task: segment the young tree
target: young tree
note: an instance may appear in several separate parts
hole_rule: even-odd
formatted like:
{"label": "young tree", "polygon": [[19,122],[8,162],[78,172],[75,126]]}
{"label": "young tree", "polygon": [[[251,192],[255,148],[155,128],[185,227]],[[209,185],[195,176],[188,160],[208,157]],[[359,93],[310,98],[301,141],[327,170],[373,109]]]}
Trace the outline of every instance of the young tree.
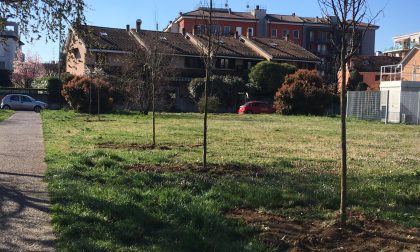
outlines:
{"label": "young tree", "polygon": [[346,88],[347,76],[346,77],[347,64],[360,48],[365,33],[371,28],[374,21],[382,10],[375,15],[371,15],[367,0],[317,0],[320,8],[330,24],[333,31],[332,42],[339,55],[340,68],[341,74],[340,106],[341,118],[341,191],[340,214],[340,222],[344,225],[347,219],[347,215],[346,211],[347,205],[347,152],[346,129],[346,98],[347,92]]}
{"label": "young tree", "polygon": [[205,81],[203,98],[204,106],[203,131],[203,169],[207,169],[207,141],[208,119],[208,94],[211,75],[213,70],[218,49],[219,49],[220,45],[218,36],[221,36],[217,31],[213,29],[214,25],[213,14],[213,0],[210,0],[209,5],[208,11],[208,15],[205,15],[205,12],[203,8],[203,20],[205,23],[205,31],[206,45],[201,51],[204,64],[205,68]]}
{"label": "young tree", "polygon": [[144,44],[132,53],[127,60],[123,71],[128,84],[126,88],[132,90],[131,101],[141,101],[143,113],[147,114],[151,107],[152,113],[152,145],[156,147],[156,111],[158,98],[157,94],[161,91],[162,87],[175,73],[173,65],[173,48],[167,43],[170,43],[165,36],[165,34],[156,30],[157,31],[140,31]]}
{"label": "young tree", "polygon": [[31,88],[32,82],[36,79],[44,76],[46,73],[44,66],[41,62],[39,56],[35,55],[27,55],[26,60],[24,58],[22,52],[18,51],[16,58],[13,63],[14,69],[12,76],[12,81],[15,87],[24,88]]}

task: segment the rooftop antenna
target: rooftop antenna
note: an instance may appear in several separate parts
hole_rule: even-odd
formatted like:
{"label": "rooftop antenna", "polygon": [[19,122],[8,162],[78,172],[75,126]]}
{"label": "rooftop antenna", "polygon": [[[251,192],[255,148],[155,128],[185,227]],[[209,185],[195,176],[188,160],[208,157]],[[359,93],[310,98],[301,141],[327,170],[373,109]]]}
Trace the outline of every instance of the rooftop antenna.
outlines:
{"label": "rooftop antenna", "polygon": [[225,8],[228,8],[229,6],[229,1],[227,0],[225,2]]}
{"label": "rooftop antenna", "polygon": [[250,6],[249,2],[247,2],[246,9],[249,10],[250,8]]}

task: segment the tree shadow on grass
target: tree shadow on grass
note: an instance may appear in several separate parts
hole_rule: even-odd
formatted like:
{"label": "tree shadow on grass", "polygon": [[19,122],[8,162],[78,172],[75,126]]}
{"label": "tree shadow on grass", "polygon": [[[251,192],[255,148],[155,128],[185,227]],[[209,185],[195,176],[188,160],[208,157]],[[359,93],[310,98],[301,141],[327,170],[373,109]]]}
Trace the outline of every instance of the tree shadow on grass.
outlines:
{"label": "tree shadow on grass", "polygon": [[[155,249],[175,251],[244,251],[253,239],[254,229],[224,217],[224,212],[235,208],[264,209],[271,211],[288,212],[292,218],[304,218],[302,211],[309,214],[305,217],[316,219],[323,218],[323,213],[333,213],[339,208],[339,176],[332,170],[333,163],[314,160],[280,160],[275,163],[259,167],[259,175],[255,176],[244,169],[233,173],[219,172],[214,173],[198,172],[193,169],[167,169],[163,172],[157,172],[153,169],[126,170],[126,165],[121,157],[101,151],[94,154],[81,156],[71,166],[61,169],[52,170],[48,177],[53,203],[54,222],[59,234],[58,248],[65,250],[113,250],[133,248],[147,250]],[[382,195],[397,201],[407,197],[398,193],[415,184],[415,181],[404,178],[384,177],[375,180],[369,177],[349,177],[350,205],[359,207],[364,211],[387,204]],[[388,186],[385,192],[369,191],[368,184],[374,188],[376,182]],[[215,167],[239,167],[241,164],[222,164]],[[403,210],[415,216],[415,208],[407,208]],[[256,241],[254,250],[262,249]],[[400,179],[407,181],[407,184],[400,184]],[[317,167],[313,172],[310,167]],[[400,211],[396,208],[392,211]]]}

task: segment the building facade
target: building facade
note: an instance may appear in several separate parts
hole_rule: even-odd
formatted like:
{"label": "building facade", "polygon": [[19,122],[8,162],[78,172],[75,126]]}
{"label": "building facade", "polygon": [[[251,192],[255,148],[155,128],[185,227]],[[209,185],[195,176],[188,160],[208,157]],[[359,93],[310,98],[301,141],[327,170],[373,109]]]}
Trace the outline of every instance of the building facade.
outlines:
{"label": "building facade", "polygon": [[20,40],[18,24],[13,22],[5,22],[4,27],[0,28],[0,70],[13,71],[13,61],[15,60],[17,52],[20,50],[23,44]]}
{"label": "building facade", "polygon": [[[328,81],[336,81],[337,66],[336,61],[337,55],[331,42],[330,36],[334,31],[326,18],[312,17],[300,17],[293,13],[290,15],[268,14],[266,9],[261,9],[258,4],[254,10],[247,12],[235,12],[228,8],[224,9],[213,9],[214,28],[213,32],[219,32],[223,35],[237,33],[244,36],[262,38],[271,38],[287,40],[297,44],[303,47],[317,56],[321,59],[321,63],[318,67],[319,73]],[[163,30],[167,32],[183,33],[188,32],[203,32],[209,12],[209,8],[201,8],[187,13],[182,13]],[[375,38],[376,30],[380,27],[372,25],[366,30],[358,55],[371,56],[375,55]],[[361,24],[358,28],[362,34],[366,28],[366,24]]]}
{"label": "building facade", "polygon": [[393,46],[385,50],[384,51],[383,53],[388,56],[399,57],[405,57],[409,51],[415,47],[420,45],[420,32],[416,32],[418,33],[415,33],[404,35],[393,37]]}
{"label": "building facade", "polygon": [[[176,75],[171,76],[165,89],[170,95],[176,99],[176,111],[187,111],[195,109],[195,105],[188,104],[188,85],[192,79],[205,76],[205,70],[202,58],[206,52],[207,40],[204,34],[194,32],[178,33],[172,33],[156,31],[141,30],[141,20],[137,20],[135,30],[127,25],[126,29],[91,26],[85,26],[78,30],[70,29],[64,49],[66,53],[66,71],[74,75],[85,75],[87,70],[99,66],[111,75],[118,75],[123,67],[124,61],[134,50],[150,50],[151,45],[159,44],[159,52],[170,56],[172,62],[170,67]],[[274,38],[258,38],[249,34],[245,37],[236,33],[232,35],[219,37],[217,41],[218,45],[213,73],[217,75],[228,75],[241,77],[247,79],[249,71],[257,62],[266,61],[284,62],[295,65],[299,68],[315,69],[320,60],[317,56],[295,43],[286,40]]]}

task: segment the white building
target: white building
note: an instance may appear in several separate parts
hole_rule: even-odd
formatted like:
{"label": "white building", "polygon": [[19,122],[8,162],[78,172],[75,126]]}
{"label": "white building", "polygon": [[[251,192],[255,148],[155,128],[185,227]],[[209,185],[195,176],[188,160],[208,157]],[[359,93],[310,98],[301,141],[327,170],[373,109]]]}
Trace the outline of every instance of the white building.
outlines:
{"label": "white building", "polygon": [[420,32],[416,32],[418,33],[413,33],[399,36],[393,37],[393,46],[384,51],[384,54],[389,56],[400,57],[405,57],[409,51],[415,47],[420,45]]}
{"label": "white building", "polygon": [[13,71],[13,62],[15,58],[17,51],[20,50],[23,43],[20,41],[19,34],[18,24],[13,22],[6,22],[4,27],[0,31],[0,70],[6,70]]}
{"label": "white building", "polygon": [[414,46],[406,55],[398,65],[386,66],[382,66],[381,73],[381,79],[380,90],[386,92],[382,99],[381,96],[381,107],[384,106],[388,107],[386,118],[387,122],[400,123],[413,123],[420,124],[420,46]]}

